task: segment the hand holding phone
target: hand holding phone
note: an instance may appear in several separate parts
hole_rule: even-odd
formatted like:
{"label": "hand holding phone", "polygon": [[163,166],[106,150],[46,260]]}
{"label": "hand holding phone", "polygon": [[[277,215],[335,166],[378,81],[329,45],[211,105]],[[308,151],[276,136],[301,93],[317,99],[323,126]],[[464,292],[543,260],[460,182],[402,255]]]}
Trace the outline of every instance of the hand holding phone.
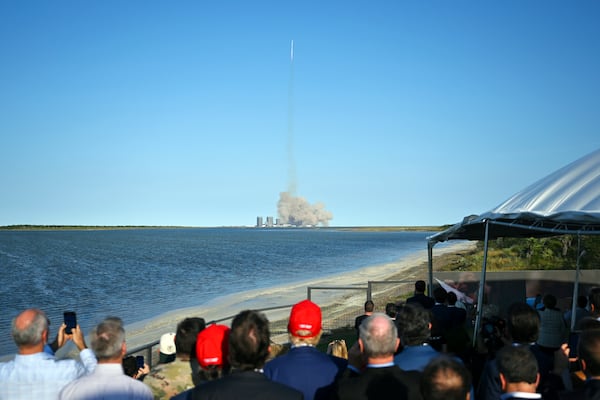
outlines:
{"label": "hand holding phone", "polygon": [[66,326],[65,333],[71,335],[72,333],[72,329],[76,327],[77,325],[76,313],[73,311],[65,311],[64,314],[64,322]]}

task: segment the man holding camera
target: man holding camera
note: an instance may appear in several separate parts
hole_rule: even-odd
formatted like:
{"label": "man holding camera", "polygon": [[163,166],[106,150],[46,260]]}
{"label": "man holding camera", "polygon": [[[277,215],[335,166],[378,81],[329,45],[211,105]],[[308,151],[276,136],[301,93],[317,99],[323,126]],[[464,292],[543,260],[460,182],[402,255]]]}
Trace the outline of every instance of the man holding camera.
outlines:
{"label": "man holding camera", "polygon": [[18,348],[18,352],[13,360],[5,363],[0,363],[0,399],[30,399],[57,398],[59,392],[65,385],[74,380],[93,371],[97,364],[96,358],[92,351],[87,348],[82,331],[78,325],[73,328],[70,335],[65,333],[66,324],[62,324],[59,329],[57,340],[58,347],[62,347],[68,340],[72,340],[79,350],[81,362],[73,359],[57,360],[53,355],[43,350],[48,340],[48,319],[45,313],[38,309],[27,309],[14,318],[12,324],[12,336]]}

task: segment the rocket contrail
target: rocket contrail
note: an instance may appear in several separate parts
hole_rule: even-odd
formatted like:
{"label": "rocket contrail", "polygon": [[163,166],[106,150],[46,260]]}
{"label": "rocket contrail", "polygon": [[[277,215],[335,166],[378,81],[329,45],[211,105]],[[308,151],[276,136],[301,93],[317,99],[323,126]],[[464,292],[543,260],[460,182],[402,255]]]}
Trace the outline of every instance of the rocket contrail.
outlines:
{"label": "rocket contrail", "polygon": [[290,75],[288,85],[288,141],[287,146],[289,167],[288,171],[289,175],[288,192],[280,192],[280,198],[278,202],[278,215],[283,225],[304,226],[328,226],[333,216],[325,207],[323,203],[310,204],[305,198],[296,196],[296,174],[294,156],[294,96],[293,92],[294,86],[294,41],[291,39],[290,50]]}

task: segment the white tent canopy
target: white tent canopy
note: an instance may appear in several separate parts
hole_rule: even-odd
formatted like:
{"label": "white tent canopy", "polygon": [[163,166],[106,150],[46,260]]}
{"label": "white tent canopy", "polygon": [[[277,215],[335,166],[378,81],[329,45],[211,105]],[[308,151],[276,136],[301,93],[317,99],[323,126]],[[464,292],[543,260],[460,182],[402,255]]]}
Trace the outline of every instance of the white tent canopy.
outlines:
{"label": "white tent canopy", "polygon": [[[429,280],[431,285],[433,281],[432,264],[432,249],[436,243],[451,240],[484,240],[484,258],[478,299],[482,300],[487,260],[487,248],[488,240],[500,237],[541,237],[567,234],[578,235],[600,235],[600,149],[599,149],[569,164],[517,193],[493,209],[480,215],[467,216],[459,223],[428,238],[429,262]],[[477,333],[481,316],[481,304],[479,304],[475,328]],[[577,272],[575,288],[577,288],[578,276]],[[576,267],[579,267],[579,256]]]}
{"label": "white tent canopy", "polygon": [[463,221],[442,232],[436,234],[428,238],[430,243],[456,239],[483,240],[485,222],[490,221],[494,227],[489,230],[490,238],[503,237],[534,237],[567,234],[600,234],[600,148],[549,175],[514,195],[493,209],[480,215],[466,216]]}

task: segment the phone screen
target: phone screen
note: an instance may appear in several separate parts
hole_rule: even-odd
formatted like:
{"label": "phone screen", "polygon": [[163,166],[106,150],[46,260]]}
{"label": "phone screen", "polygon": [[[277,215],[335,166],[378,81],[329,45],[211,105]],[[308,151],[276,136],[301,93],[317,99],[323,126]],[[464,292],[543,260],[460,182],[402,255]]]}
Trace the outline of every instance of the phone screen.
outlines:
{"label": "phone screen", "polygon": [[64,314],[64,322],[66,325],[65,333],[70,334],[72,333],[72,329],[76,327],[77,326],[76,313],[72,311],[65,311]]}
{"label": "phone screen", "polygon": [[568,342],[569,352],[569,358],[574,358],[578,357],[577,346],[578,346],[579,336],[580,332],[576,331],[570,333]]}
{"label": "phone screen", "polygon": [[137,365],[138,369],[140,368],[144,368],[144,357],[142,356],[136,356]]}

